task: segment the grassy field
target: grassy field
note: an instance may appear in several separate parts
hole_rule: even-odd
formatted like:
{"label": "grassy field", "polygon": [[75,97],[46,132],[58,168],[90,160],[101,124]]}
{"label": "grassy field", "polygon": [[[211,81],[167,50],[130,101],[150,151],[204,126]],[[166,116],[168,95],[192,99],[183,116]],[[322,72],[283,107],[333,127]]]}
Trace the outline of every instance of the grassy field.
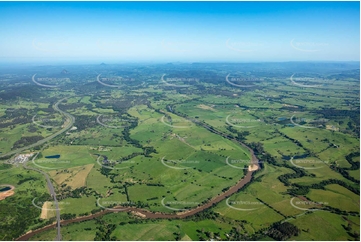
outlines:
{"label": "grassy field", "polygon": [[[95,164],[96,159],[92,157],[90,153],[88,148],[84,146],[64,146],[61,145],[57,146],[53,146],[46,149],[41,152],[42,156],[41,158],[36,159],[30,164],[35,167],[39,167],[46,170],[62,169],[91,164]],[[60,155],[60,158],[44,158],[47,156],[52,156],[54,155]]]}
{"label": "grassy field", "polygon": [[[231,228],[229,224],[219,221],[206,220],[198,222],[176,220],[170,221],[166,220],[150,221],[143,223],[135,223],[129,224],[128,221],[135,221],[125,213],[116,213],[103,216],[101,220],[111,224],[118,224],[120,220],[126,224],[118,226],[112,233],[110,237],[114,236],[119,240],[131,241],[138,240],[174,240],[175,238],[174,232],[180,232],[180,237],[184,240],[199,240],[197,229],[198,228],[215,233],[220,233],[220,238],[226,239],[225,232]],[[98,225],[96,224],[95,220],[91,220],[83,222],[69,225],[62,227],[63,240],[94,240]],[[55,230],[50,230],[30,238],[34,241],[50,240],[55,237]],[[82,235],[86,232],[86,236]]]}
{"label": "grassy field", "polygon": [[73,189],[81,187],[86,185],[86,183],[87,177],[92,168],[93,168],[94,164],[88,164],[90,165],[80,166],[62,170],[50,171],[49,173],[52,178],[58,185],[62,185],[65,184],[69,186]]}
{"label": "grassy field", "polygon": [[312,201],[321,202],[327,202],[329,206],[337,208],[346,211],[354,211],[359,212],[360,210],[360,197],[341,186],[334,184],[335,185],[331,185],[325,186],[326,190],[311,190],[308,196]]}
{"label": "grassy field", "polygon": [[[217,218],[173,220],[142,220],[129,213],[116,213],[103,216],[99,219],[62,227],[63,240],[93,240],[102,230],[103,222],[117,225],[110,235],[119,240],[175,240],[176,236],[181,240],[209,240],[215,233],[214,240],[229,240],[228,234],[233,227],[243,234],[256,235],[276,222],[289,221],[301,229],[301,234],[288,240],[352,240],[351,236],[343,226],[348,226],[352,232],[359,232],[359,218],[347,212],[359,212],[360,196],[342,186],[333,183],[318,190],[310,187],[329,179],[337,180],[359,190],[359,169],[350,171],[351,165],[346,159],[346,155],[359,150],[359,138],[354,134],[359,107],[359,96],[354,92],[359,86],[358,80],[348,77],[326,77],[321,74],[313,81],[323,85],[319,88],[305,88],[293,84],[290,79],[292,70],[274,69],[269,76],[250,70],[238,70],[238,65],[228,69],[208,67],[204,73],[195,71],[193,64],[187,70],[177,71],[169,76],[199,76],[199,81],[186,88],[165,85],[161,80],[161,73],[166,73],[177,66],[172,64],[155,70],[152,65],[142,69],[145,73],[134,71],[138,68],[110,70],[114,67],[98,67],[86,74],[74,70],[68,88],[52,90],[39,89],[39,98],[33,101],[29,98],[18,97],[7,104],[0,104],[0,152],[5,153],[11,150],[14,144],[23,137],[38,135],[45,137],[57,131],[60,127],[49,129],[39,126],[47,124],[48,117],[58,124],[64,121],[61,114],[52,110],[51,105],[63,97],[68,97],[58,107],[74,116],[76,129],[70,130],[37,149],[42,152],[34,162],[29,161],[27,165],[43,170],[49,174],[56,189],[62,214],[70,213],[78,216],[103,206],[139,204],[152,211],[168,213],[194,207],[218,195],[244,177],[244,169],[249,164],[251,157],[249,150],[196,124],[195,120],[202,121],[218,130],[235,136],[237,131],[245,143],[260,143],[263,149],[257,155],[261,157],[268,153],[275,161],[276,166],[266,162],[249,186],[213,207],[209,210],[218,214]],[[37,172],[24,170],[21,165],[8,167],[0,162],[0,184],[10,184],[15,186],[15,195],[0,201],[2,208],[9,205],[9,211],[2,210],[0,218],[3,226],[21,227],[22,233],[55,217],[55,212],[49,211],[45,219],[40,219],[41,209],[35,208],[31,203],[34,198],[43,203],[47,201],[47,208],[53,208],[47,189],[44,176]],[[312,205],[299,205],[304,198],[295,196],[291,191],[296,189],[296,185],[309,186],[304,196],[313,201],[323,203],[342,212],[301,210],[316,207]],[[94,72],[106,76],[134,76],[137,81],[134,85],[121,83],[122,88],[107,87],[98,83]],[[254,76],[261,79],[251,88],[241,88],[227,83],[225,77],[229,73],[233,76]],[[34,236],[31,240],[54,240],[56,230],[51,230]],[[26,213],[21,209],[30,207],[23,226],[13,223],[12,217]],[[20,109],[21,123],[12,126],[6,125],[15,118],[10,113]],[[349,176],[331,168],[332,163],[348,172]],[[290,183],[282,182],[281,175],[301,175],[285,179]],[[71,193],[84,187],[78,199]],[[52,76],[50,71],[39,72],[39,76]],[[30,119],[36,114],[39,125],[33,124]],[[128,129],[130,122],[137,119],[137,125]],[[107,165],[105,158],[116,165]],[[45,158],[58,154],[60,158]],[[354,162],[360,161],[359,157],[353,157]],[[263,234],[263,239],[273,240]],[[296,169],[287,168],[285,164]]]}
{"label": "grassy field", "polygon": [[341,225],[347,225],[347,222],[338,215],[322,211],[318,211],[313,213],[304,215],[299,217],[295,220],[289,222],[295,225],[301,229],[301,234],[296,237],[290,238],[290,240],[341,240],[345,241],[351,239],[347,232]]}

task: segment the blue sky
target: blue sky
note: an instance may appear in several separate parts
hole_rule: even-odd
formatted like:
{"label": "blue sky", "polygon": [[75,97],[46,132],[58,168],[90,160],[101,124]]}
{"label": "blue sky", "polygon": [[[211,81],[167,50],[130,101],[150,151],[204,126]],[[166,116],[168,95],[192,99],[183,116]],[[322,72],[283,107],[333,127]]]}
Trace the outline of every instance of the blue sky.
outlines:
{"label": "blue sky", "polygon": [[84,62],[94,61],[107,62],[123,62],[152,61],[156,62],[183,61],[187,62],[200,61],[222,61],[239,62],[272,61],[360,61],[360,19],[359,2],[0,2],[0,61],[35,62],[79,61]]}

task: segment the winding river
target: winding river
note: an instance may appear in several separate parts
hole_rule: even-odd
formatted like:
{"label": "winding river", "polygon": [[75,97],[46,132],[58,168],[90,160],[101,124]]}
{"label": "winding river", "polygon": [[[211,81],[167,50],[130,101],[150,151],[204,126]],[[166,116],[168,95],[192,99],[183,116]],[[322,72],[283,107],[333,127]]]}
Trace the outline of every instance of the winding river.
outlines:
{"label": "winding river", "polygon": [[[202,126],[207,129],[223,137],[239,144],[246,148],[250,151],[251,157],[251,163],[257,166],[257,169],[252,170],[248,170],[247,174],[233,186],[226,191],[220,194],[212,199],[206,203],[195,208],[177,213],[167,213],[153,212],[139,208],[131,207],[116,206],[111,209],[106,209],[94,214],[75,218],[73,219],[60,221],[60,226],[61,225],[64,226],[73,223],[80,222],[93,219],[94,218],[102,216],[109,213],[118,212],[135,212],[143,218],[150,219],[180,219],[188,217],[196,214],[208,208],[209,208],[227,198],[237,192],[252,180],[253,173],[259,168],[259,160],[255,155],[252,149],[245,144],[239,141],[229,137],[227,134],[216,130],[208,125],[200,122],[196,122],[197,124]],[[18,241],[22,241],[27,240],[35,235],[56,227],[59,223],[54,223],[36,230],[30,231],[16,239]],[[171,109],[173,113],[180,115]]]}

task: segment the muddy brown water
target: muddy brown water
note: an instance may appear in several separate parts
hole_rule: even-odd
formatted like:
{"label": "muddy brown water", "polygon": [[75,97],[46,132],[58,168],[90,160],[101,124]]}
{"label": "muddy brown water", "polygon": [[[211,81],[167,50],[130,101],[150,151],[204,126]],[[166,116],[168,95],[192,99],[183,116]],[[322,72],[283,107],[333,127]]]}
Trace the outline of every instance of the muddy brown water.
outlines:
{"label": "muddy brown water", "polygon": [[[208,202],[202,205],[190,210],[185,211],[181,213],[173,214],[162,213],[156,212],[156,213],[148,211],[143,209],[137,208],[127,208],[120,206],[116,206],[112,209],[125,209],[120,211],[118,210],[104,210],[100,212],[90,215],[76,218],[68,220],[62,220],[60,225],[64,226],[72,223],[85,221],[90,220],[94,218],[102,216],[109,213],[116,212],[134,212],[141,213],[144,218],[153,219],[170,219],[185,218],[196,214],[216,204],[225,199],[231,195],[235,193],[241,188],[250,182],[252,177],[253,171],[248,171],[245,177],[238,181],[236,185],[232,187],[225,192],[219,195]],[[23,235],[16,239],[16,241],[24,241],[28,240],[35,235],[54,228],[56,227],[56,223],[54,223],[33,231],[31,231]]]}
{"label": "muddy brown water", "polygon": [[[235,193],[251,181],[252,177],[254,171],[250,171],[248,170],[247,174],[233,186],[226,191],[220,194],[208,202],[202,205],[190,210],[184,211],[180,213],[174,213],[172,214],[168,213],[151,212],[143,209],[137,208],[126,208],[121,206],[117,206],[113,207],[114,210],[107,209],[91,215],[76,218],[68,220],[64,220],[59,223],[63,226],[73,223],[80,222],[93,219],[94,218],[102,216],[109,213],[116,212],[131,212],[140,213],[143,218],[152,219],[180,219],[188,217],[196,214],[216,204],[230,196]],[[259,170],[259,162],[252,149],[242,142],[236,140],[228,138],[226,134],[219,131],[213,130],[207,125],[200,123],[205,128],[239,144],[246,148],[250,151],[252,159],[251,158],[251,163],[257,165]],[[35,235],[56,227],[56,223],[55,223],[33,231],[30,231],[16,239],[18,241],[24,241],[29,239]]]}

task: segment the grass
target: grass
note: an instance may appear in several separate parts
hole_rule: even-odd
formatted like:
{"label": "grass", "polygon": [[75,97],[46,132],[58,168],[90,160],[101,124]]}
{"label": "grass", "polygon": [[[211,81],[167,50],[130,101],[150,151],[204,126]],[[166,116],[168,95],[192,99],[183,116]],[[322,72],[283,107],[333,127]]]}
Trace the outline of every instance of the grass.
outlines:
{"label": "grass", "polygon": [[[228,85],[225,81],[216,85],[200,82],[213,93],[198,93],[194,86],[190,88],[191,92],[162,86],[155,73],[144,88],[122,90],[99,87],[99,95],[87,95],[68,99],[66,104],[80,104],[66,110],[75,115],[87,115],[90,126],[61,136],[49,147],[42,152],[43,157],[36,160],[59,186],[66,184],[74,188],[85,185],[101,194],[102,204],[129,202],[126,195],[126,188],[131,202],[144,202],[152,211],[173,212],[161,204],[162,199],[166,202],[179,202],[168,206],[180,209],[193,206],[219,194],[223,189],[233,185],[243,177],[242,163],[236,163],[237,168],[227,165],[225,161],[228,156],[230,160],[250,160],[250,155],[248,150],[174,114],[166,111],[168,105],[191,118],[201,120],[228,134],[226,116],[235,130],[250,132],[245,138],[247,142],[262,142],[265,151],[271,154],[280,165],[283,161],[282,156],[304,155],[308,150],[314,154],[304,159],[328,161],[317,169],[305,169],[306,173],[315,175],[293,179],[289,182],[305,185],[315,184],[328,179],[336,179],[353,184],[338,173],[330,169],[328,165],[333,162],[344,168],[350,167],[344,156],[359,149],[359,140],[347,132],[349,117],[336,117],[326,123],[339,127],[341,131],[332,131],[322,127],[308,129],[296,126],[288,128],[292,115],[296,119],[305,118],[311,120],[323,118],[318,110],[332,108],[345,110],[350,109],[348,102],[360,99],[347,89],[353,84],[348,79],[330,84],[323,81],[326,86],[321,88],[301,88],[293,85],[288,78],[270,78],[263,82],[258,83],[259,87],[249,90]],[[277,177],[294,171],[288,168],[266,164],[264,169],[255,175],[262,180],[253,182],[245,189],[231,196],[232,208],[223,201],[211,209],[221,214],[218,220],[189,221],[185,220],[161,220],[119,225],[120,221],[135,220],[126,213],[104,215],[101,219],[118,225],[112,235],[123,240],[175,240],[174,232],[179,232],[183,240],[199,240],[197,229],[221,233],[221,239],[226,240],[225,232],[234,227],[240,228],[240,220],[246,220],[244,231],[251,234],[287,217],[298,216],[290,221],[302,229],[301,235],[289,240],[346,240],[350,239],[342,225],[348,225],[342,216],[323,211],[306,214],[290,204],[292,197],[286,193],[288,188]],[[147,157],[140,155],[114,167],[108,175],[101,174],[96,154],[106,155],[109,160],[118,160],[133,153],[140,153],[144,151],[127,142],[122,135],[123,128],[113,129],[96,124],[96,117],[100,114],[118,115],[117,107],[123,109],[123,103],[128,114],[139,119],[138,126],[130,130],[130,136],[144,146],[156,148],[156,152]],[[0,184],[15,184],[15,198],[26,198],[48,193],[44,177],[39,173],[24,170],[20,167],[10,168],[0,166]],[[359,196],[338,185],[327,185],[324,190],[311,189],[307,197],[314,201],[328,202],[331,207],[349,211],[359,211]],[[31,133],[27,130],[31,124],[25,124],[1,130],[0,151],[4,153],[10,150],[13,144],[23,136],[38,134],[45,137],[54,132],[38,127],[36,133]],[[92,221],[62,227],[63,240],[94,240],[97,225]],[[96,208],[96,196],[82,197],[61,200],[61,213],[84,213]],[[36,107],[47,108],[48,104],[31,102],[19,98],[11,107],[26,107],[31,113]],[[173,121],[165,119],[166,125],[162,121],[163,115],[143,104],[145,100],[150,101],[152,106],[167,112]],[[54,240],[55,229],[32,238],[39,240]],[[74,90],[66,92],[62,91],[49,92],[49,97],[74,94]],[[353,230],[358,231],[359,218],[346,216],[353,224]],[[61,154],[60,159],[45,159],[46,155]],[[360,175],[358,171],[348,171],[351,176],[359,179]],[[298,163],[295,159],[296,164],[309,168],[317,166],[307,163]],[[254,204],[257,209],[250,211],[241,211],[234,208],[253,208]],[[7,106],[0,104],[0,115],[4,115]],[[17,185],[18,181],[27,178],[36,179]],[[110,104],[112,99],[120,101],[121,106]],[[301,146],[281,135],[300,141]],[[49,113],[41,111],[38,117],[46,117]],[[258,198],[268,204],[256,204]],[[91,77],[86,84],[92,84],[95,80]],[[245,129],[243,125],[256,127]],[[18,206],[32,206],[26,203]],[[247,201],[252,204],[238,202]],[[0,202],[6,204],[6,200]]]}
{"label": "grass", "polygon": [[358,180],[360,180],[360,169],[356,170],[349,170],[348,172],[350,175],[351,176]]}
{"label": "grass", "polygon": [[81,187],[86,185],[86,180],[88,175],[92,168],[93,168],[94,164],[90,164],[83,166],[75,167],[67,169],[54,171],[50,171],[49,173],[52,178],[59,185],[65,184],[73,189]]}
{"label": "grass", "polygon": [[320,210],[313,213],[304,215],[299,217],[295,220],[289,221],[293,224],[300,228],[302,232],[299,236],[295,237],[291,237],[290,240],[313,240],[324,241],[330,240],[345,241],[350,239],[350,237],[342,226],[347,224],[341,217],[335,214]]}
{"label": "grass", "polygon": [[[225,231],[232,229],[230,225],[223,222],[211,220],[204,220],[199,222],[175,220],[164,220],[148,221],[144,223],[138,223],[128,224],[127,222],[134,220],[125,213],[113,213],[102,216],[102,220],[107,223],[116,224],[118,225],[111,235],[110,237],[115,236],[117,240],[128,241],[133,241],[138,240],[142,241],[147,240],[167,240],[171,241],[175,239],[174,232],[180,232],[181,238],[193,240],[199,240],[197,229],[209,231],[214,233],[219,232],[222,239],[226,239]],[[72,224],[62,227],[62,240],[86,240],[90,241],[94,240],[98,225],[96,224],[95,220],[91,220]],[[57,231],[53,229],[40,233],[30,239],[33,241],[54,240]],[[126,222],[125,225],[119,225],[119,221]]]}
{"label": "grass", "polygon": [[[53,146],[47,148],[41,152],[43,157],[39,159],[39,158],[34,161],[35,165],[30,163],[33,167],[37,165],[42,168],[46,170],[57,169],[62,169],[85,165],[90,164],[95,164],[95,159],[90,154],[88,147],[84,146],[74,146],[59,145]],[[60,158],[56,159],[50,159],[44,158],[47,156],[56,155],[60,154]]]}
{"label": "grass", "polygon": [[[62,227],[62,239],[65,240],[86,241],[90,241],[94,240],[96,226],[94,221],[85,221],[85,222],[73,224],[66,226]],[[56,229],[53,229],[46,231],[36,235],[33,237],[29,239],[32,241],[50,241],[55,239],[56,237]],[[91,228],[91,230],[89,231],[83,230],[86,228]]]}
{"label": "grass", "polygon": [[318,202],[327,202],[329,207],[330,206],[345,211],[358,211],[359,213],[360,203],[360,197],[345,188],[340,186],[336,184],[332,184],[334,185],[329,185],[325,186],[326,190],[318,190],[312,189],[307,196],[313,201]]}
{"label": "grass", "polygon": [[89,174],[86,182],[86,186],[93,189],[101,194],[105,196],[107,192],[113,185],[110,181],[109,179],[105,179],[106,177],[100,173],[99,168],[100,167],[97,163],[91,170]]}
{"label": "grass", "polygon": [[90,213],[91,210],[98,208],[96,204],[96,200],[95,197],[89,196],[91,197],[84,196],[80,198],[68,198],[64,199],[59,202],[59,207],[61,210],[61,214],[69,213],[78,215],[86,212]]}

